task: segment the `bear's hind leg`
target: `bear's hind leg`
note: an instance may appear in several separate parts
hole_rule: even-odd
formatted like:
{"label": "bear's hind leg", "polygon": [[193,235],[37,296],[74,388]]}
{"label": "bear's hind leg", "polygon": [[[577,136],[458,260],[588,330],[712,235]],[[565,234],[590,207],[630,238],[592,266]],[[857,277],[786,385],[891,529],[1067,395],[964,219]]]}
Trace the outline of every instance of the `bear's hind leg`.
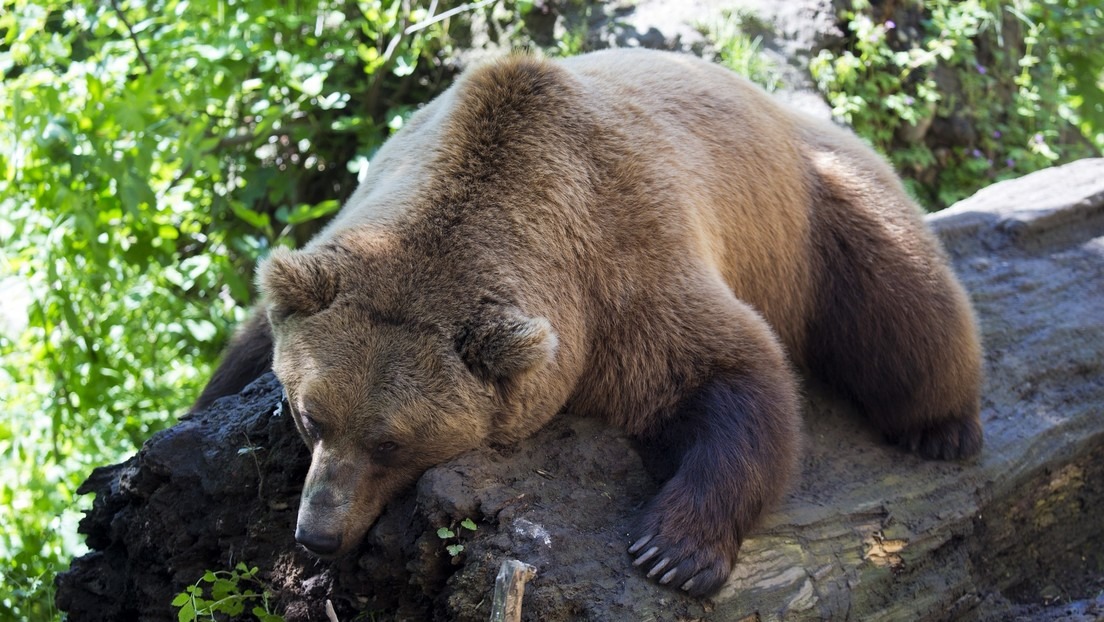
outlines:
{"label": "bear's hind leg", "polygon": [[818,242],[823,267],[815,317],[808,330],[807,359],[813,370],[854,400],[890,440],[925,457],[939,459],[959,459],[977,455],[983,443],[980,420],[981,350],[973,314],[967,295],[951,271],[936,240],[902,198],[886,192],[880,197],[853,197],[851,201],[860,203],[881,199],[889,206],[851,205],[840,199],[828,199],[819,207],[820,229],[825,233]]}

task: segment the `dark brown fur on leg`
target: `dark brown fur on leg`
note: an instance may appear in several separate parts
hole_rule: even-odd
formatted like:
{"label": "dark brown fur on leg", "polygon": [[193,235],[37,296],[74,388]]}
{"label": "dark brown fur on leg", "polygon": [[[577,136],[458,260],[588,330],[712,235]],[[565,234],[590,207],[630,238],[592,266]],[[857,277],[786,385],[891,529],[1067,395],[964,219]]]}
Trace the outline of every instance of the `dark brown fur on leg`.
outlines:
{"label": "dark brown fur on leg", "polygon": [[774,502],[783,490],[799,446],[793,386],[767,386],[761,379],[746,375],[714,379],[683,403],[672,420],[640,441],[652,451],[674,455],[680,466],[645,509],[636,526],[629,551],[651,579],[683,589],[698,597],[715,592],[727,579],[743,540],[766,506]]}
{"label": "dark brown fur on leg", "polygon": [[[930,459],[959,459],[977,455],[983,443],[979,412],[979,389],[981,381],[980,345],[967,296],[943,260],[937,241],[921,226],[912,231],[870,215],[912,208],[890,191],[881,197],[851,196],[838,189],[824,198],[818,213],[824,233],[816,242],[826,269],[818,294],[818,309],[809,330],[808,358],[815,371],[858,402],[872,422],[891,440]],[[860,204],[879,200],[901,203],[875,209]]]}
{"label": "dark brown fur on leg", "polygon": [[257,310],[237,331],[223,355],[222,360],[200,396],[188,412],[196,412],[205,408],[219,398],[236,394],[271,368],[273,352],[272,334],[267,315],[263,310]]}

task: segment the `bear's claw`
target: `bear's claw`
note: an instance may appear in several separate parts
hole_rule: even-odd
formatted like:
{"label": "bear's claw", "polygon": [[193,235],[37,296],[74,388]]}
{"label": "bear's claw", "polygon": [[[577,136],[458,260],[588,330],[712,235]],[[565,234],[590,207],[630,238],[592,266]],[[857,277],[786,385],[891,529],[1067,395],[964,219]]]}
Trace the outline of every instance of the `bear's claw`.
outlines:
{"label": "bear's claw", "polygon": [[630,554],[634,554],[650,541],[653,537],[653,535],[646,535],[638,540],[632,545],[630,546],[628,550]]}
{"label": "bear's claw", "polygon": [[[664,537],[652,534],[639,538],[629,548],[630,553],[636,553],[633,565],[638,567],[642,566],[646,577],[654,580],[661,585],[677,585],[682,590],[698,597],[705,596],[719,588],[727,578],[730,568],[730,563],[722,554],[705,546],[698,546],[683,537],[672,543]],[[651,544],[641,553],[641,548]]]}
{"label": "bear's claw", "polygon": [[649,549],[643,553],[634,561],[633,565],[638,566],[644,563],[656,555],[659,551],[658,547],[653,546]]}
{"label": "bear's claw", "polygon": [[663,570],[670,562],[670,558],[665,557],[661,560],[645,575],[649,578],[653,578],[656,574]]}
{"label": "bear's claw", "polygon": [[957,460],[970,458],[978,454],[983,446],[983,438],[980,422],[975,418],[963,417],[943,421],[925,428],[896,434],[890,434],[890,439],[910,451],[918,454],[927,459]]}

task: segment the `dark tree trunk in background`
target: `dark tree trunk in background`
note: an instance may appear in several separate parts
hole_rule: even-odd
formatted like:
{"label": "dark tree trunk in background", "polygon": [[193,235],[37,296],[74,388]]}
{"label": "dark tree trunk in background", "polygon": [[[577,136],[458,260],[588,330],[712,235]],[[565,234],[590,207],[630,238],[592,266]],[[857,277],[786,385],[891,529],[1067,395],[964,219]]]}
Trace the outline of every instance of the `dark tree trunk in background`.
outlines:
{"label": "dark tree trunk in background", "polygon": [[[97,497],[81,528],[92,550],[58,578],[57,604],[76,622],[125,619],[176,620],[170,600],[207,570],[229,569],[239,561],[258,566],[288,620],[324,620],[327,598],[343,622],[371,610],[377,619],[487,620],[498,568],[506,558],[534,565],[538,574],[525,586],[523,619],[534,620],[808,619],[1093,619],[1104,614],[1104,280],[1104,160],[1086,160],[994,186],[932,219],[976,304],[985,339],[988,380],[982,404],[987,444],[981,458],[971,463],[926,462],[883,443],[845,402],[810,386],[805,421],[808,438],[801,481],[748,539],[729,583],[709,602],[696,601],[648,582],[631,565],[626,550],[629,519],[656,489],[626,437],[595,422],[567,415],[518,446],[486,448],[432,469],[382,516],[358,552],[336,563],[318,562],[294,545],[293,534],[299,492],[309,459],[288,415],[279,410],[281,390],[271,376],[150,438],[139,454],[122,464],[97,469],[81,489]],[[443,541],[436,530],[449,525],[457,535]],[[445,548],[456,543],[465,547],[454,559]],[[465,518],[478,524],[475,532],[458,525]]]}

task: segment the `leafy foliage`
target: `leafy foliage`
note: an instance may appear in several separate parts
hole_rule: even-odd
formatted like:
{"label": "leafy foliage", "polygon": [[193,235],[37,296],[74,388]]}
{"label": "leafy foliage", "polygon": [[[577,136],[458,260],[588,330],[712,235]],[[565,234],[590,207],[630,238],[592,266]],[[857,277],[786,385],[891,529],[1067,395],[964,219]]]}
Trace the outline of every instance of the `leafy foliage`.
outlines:
{"label": "leafy foliage", "polygon": [[[465,529],[472,532],[477,531],[478,528],[475,522],[469,518],[465,518],[458,524],[463,530],[455,530],[450,527],[441,527],[437,529],[437,536],[446,543],[445,548],[451,558],[455,558],[461,554],[466,548],[459,540]],[[455,539],[455,542],[448,543]]]}
{"label": "leafy foliage", "polygon": [[996,0],[928,1],[921,33],[904,32],[865,1],[853,2],[854,11],[841,13],[848,23],[847,47],[837,51],[822,50],[809,67],[837,117],[881,150],[908,179],[911,190],[930,206],[944,207],[997,180],[1016,177],[1052,164],[1099,153],[1104,144],[1104,7],[1084,0],[1056,0],[1001,2]]}
{"label": "leafy foliage", "polygon": [[192,622],[204,619],[216,620],[216,613],[234,619],[241,619],[247,608],[252,618],[260,622],[283,622],[284,618],[274,612],[271,602],[273,595],[257,576],[259,569],[239,562],[231,571],[208,571],[197,581],[175,597],[171,604],[177,608],[178,622]]}
{"label": "leafy foliage", "polygon": [[[475,9],[461,3],[346,0],[108,0],[2,0],[0,11],[0,255],[0,399],[6,406],[0,417],[0,571],[0,618],[53,618],[52,577],[80,547],[75,535],[77,486],[94,465],[117,461],[186,408],[252,296],[248,279],[253,263],[273,246],[304,240],[349,195],[375,149],[422,103],[448,84],[454,36]],[[485,12],[513,15],[504,2],[483,3]]]}
{"label": "leafy foliage", "polygon": [[783,82],[780,70],[765,57],[762,47],[762,35],[753,36],[747,33],[766,29],[752,12],[724,10],[720,16],[712,20],[705,21],[698,25],[698,29],[712,44],[716,52],[716,61],[737,73],[746,77],[769,91],[774,91],[780,88]]}

